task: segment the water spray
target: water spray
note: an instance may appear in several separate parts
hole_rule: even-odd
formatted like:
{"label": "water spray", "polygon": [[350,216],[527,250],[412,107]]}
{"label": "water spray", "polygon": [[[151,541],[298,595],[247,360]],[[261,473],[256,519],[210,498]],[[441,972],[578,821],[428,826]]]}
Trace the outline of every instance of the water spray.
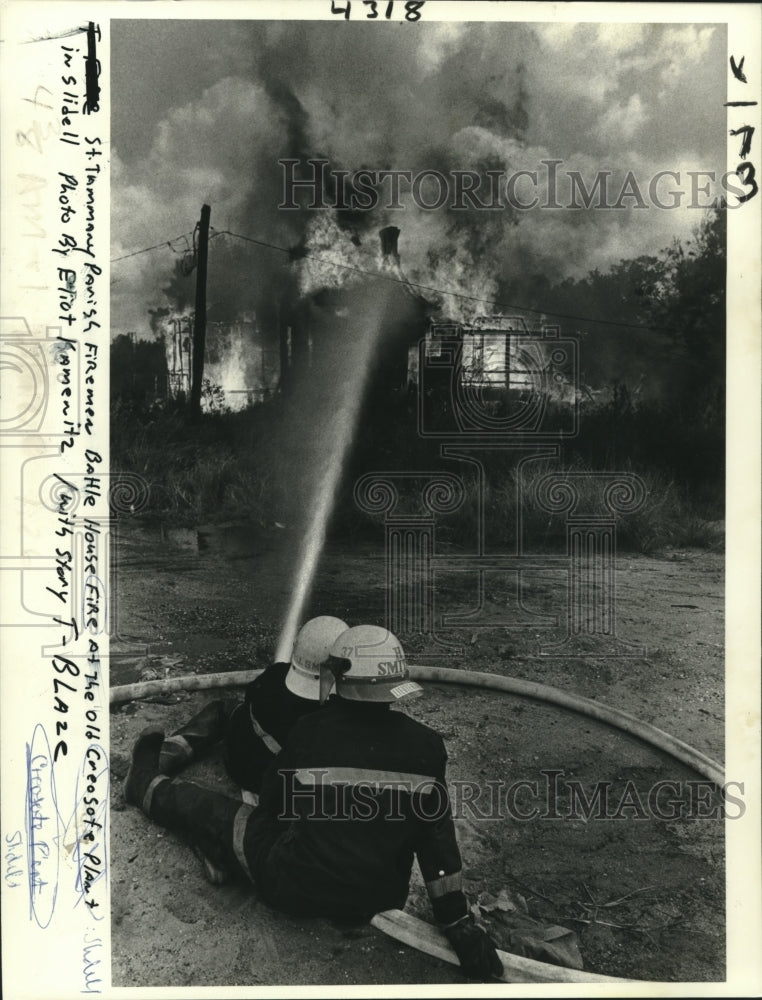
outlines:
{"label": "water spray", "polygon": [[347,452],[352,441],[374,351],[382,326],[379,314],[379,304],[375,303],[370,309],[364,309],[363,321],[358,331],[358,337],[349,358],[341,358],[341,364],[347,366],[351,376],[343,381],[341,401],[331,420],[324,440],[328,459],[324,472],[317,484],[306,532],[299,553],[289,607],[276,647],[275,662],[288,662],[290,658],[295,638],[312,585],[324,543],[326,530]]}

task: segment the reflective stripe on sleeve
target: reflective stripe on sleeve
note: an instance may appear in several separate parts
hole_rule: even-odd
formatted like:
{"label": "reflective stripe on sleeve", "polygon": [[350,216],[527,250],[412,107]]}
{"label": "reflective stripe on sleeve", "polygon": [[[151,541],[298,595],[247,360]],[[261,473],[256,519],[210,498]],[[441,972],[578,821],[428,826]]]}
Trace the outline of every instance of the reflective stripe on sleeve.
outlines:
{"label": "reflective stripe on sleeve", "polygon": [[295,777],[303,785],[314,787],[324,784],[347,784],[351,785],[366,784],[383,787],[395,787],[404,786],[404,790],[411,792],[425,792],[437,782],[433,776],[366,768],[338,767],[316,767],[311,769],[301,768],[296,770]]}
{"label": "reflective stripe on sleeve", "polygon": [[247,822],[253,810],[251,806],[245,803],[240,806],[237,812],[234,820],[233,835],[233,847],[236,858],[249,880],[253,883],[254,881],[244,851],[244,841]]}
{"label": "reflective stripe on sleeve", "polygon": [[437,899],[451,892],[462,891],[462,871],[459,871],[436,878],[426,883],[427,891],[430,899]]}
{"label": "reflective stripe on sleeve", "polygon": [[281,749],[281,745],[268,733],[264,730],[254,715],[251,705],[249,711],[250,721],[254,732],[263,742],[269,751],[275,755],[279,753]]}

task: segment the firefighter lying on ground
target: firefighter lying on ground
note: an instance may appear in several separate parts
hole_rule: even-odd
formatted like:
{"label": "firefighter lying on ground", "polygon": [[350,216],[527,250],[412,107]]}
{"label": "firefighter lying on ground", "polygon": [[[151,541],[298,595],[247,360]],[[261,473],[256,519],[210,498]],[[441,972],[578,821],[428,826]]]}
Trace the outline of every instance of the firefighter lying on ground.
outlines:
{"label": "firefighter lying on ground", "polygon": [[322,616],[310,620],[303,625],[296,638],[290,663],[273,663],[245,688],[243,702],[236,698],[217,699],[208,704],[188,722],[163,741],[159,758],[159,770],[171,776],[203,755],[219,742],[223,741],[223,759],[229,775],[236,784],[250,792],[259,793],[264,772],[280,750],[298,719],[320,707],[320,666],[325,662],[337,637],[347,629],[346,622],[330,616]]}
{"label": "firefighter lying on ground", "polygon": [[273,908],[295,916],[332,918],[345,922],[367,922],[376,912],[405,906],[414,855],[418,860],[435,917],[449,939],[467,976],[484,981],[503,972],[493,941],[474,921],[462,888],[461,862],[446,786],[446,751],[440,735],[401,712],[390,710],[391,705],[421,694],[420,686],[410,681],[400,643],[387,630],[369,625],[346,630],[334,643],[323,690],[335,679],[336,693],[321,710],[302,717],[264,779],[257,807],[159,772],[159,753],[164,734],[147,729],[138,739],[125,785],[125,799],[162,826],[184,835],[218,867],[252,882],[261,898]]}

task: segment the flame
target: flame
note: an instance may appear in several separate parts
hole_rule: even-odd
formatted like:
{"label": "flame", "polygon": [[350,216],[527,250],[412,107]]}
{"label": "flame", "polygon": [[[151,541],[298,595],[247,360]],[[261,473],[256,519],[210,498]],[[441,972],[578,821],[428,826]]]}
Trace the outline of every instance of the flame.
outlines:
{"label": "flame", "polygon": [[[381,225],[362,238],[341,227],[332,214],[324,213],[308,222],[305,244],[306,256],[300,264],[298,286],[302,295],[309,295],[323,289],[351,289],[369,275],[378,275],[407,286],[408,290],[429,300],[434,310],[457,322],[470,322],[476,316],[491,312],[491,304],[497,297],[498,285],[488,266],[475,259],[465,234],[454,231],[432,244],[431,224],[424,214],[414,212],[406,215],[401,237],[404,242],[401,266],[382,257],[377,237]],[[437,253],[430,251],[433,245],[443,245],[445,249]]]}

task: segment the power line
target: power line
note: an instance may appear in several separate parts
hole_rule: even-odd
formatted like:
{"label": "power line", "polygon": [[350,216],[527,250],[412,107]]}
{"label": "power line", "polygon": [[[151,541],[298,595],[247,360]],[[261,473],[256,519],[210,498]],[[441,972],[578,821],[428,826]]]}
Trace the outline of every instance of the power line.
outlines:
{"label": "power line", "polygon": [[[630,323],[557,312],[547,309],[538,309],[531,307],[439,288],[389,274],[331,260],[321,255],[300,251],[299,259],[306,258],[366,276],[442,295],[447,295],[468,301],[481,302],[507,309],[564,319],[628,329],[639,329],[655,331],[673,331],[675,328],[646,324]],[[293,249],[228,230],[216,230],[210,237],[210,241],[220,236],[226,235],[268,249],[283,253],[290,257],[294,256]],[[140,249],[119,257],[110,259],[112,263],[124,260],[166,246],[173,250],[172,242],[194,236],[194,232],[190,232],[152,246]]]}
{"label": "power line", "polygon": [[[333,261],[319,255],[301,251],[298,257],[311,259],[367,276],[400,284],[404,286],[412,287],[470,301],[487,303],[504,308],[541,315],[546,315],[561,319],[568,319],[630,329],[640,329],[661,331],[672,328],[652,326],[647,324],[627,323],[557,312],[547,309],[538,309],[498,300],[443,289],[415,282],[405,278],[399,278],[389,274],[365,269],[356,266]],[[270,249],[292,255],[292,251],[284,247],[227,230],[215,231],[213,238],[220,235],[227,235]]]}
{"label": "power line", "polygon": [[110,262],[112,263],[124,260],[159,248],[168,247],[175,253],[174,248],[172,244],[177,241],[183,239],[187,240],[188,237],[194,235],[191,231],[180,235],[170,240],[165,240],[152,246],[140,249],[116,258],[111,258]]}

